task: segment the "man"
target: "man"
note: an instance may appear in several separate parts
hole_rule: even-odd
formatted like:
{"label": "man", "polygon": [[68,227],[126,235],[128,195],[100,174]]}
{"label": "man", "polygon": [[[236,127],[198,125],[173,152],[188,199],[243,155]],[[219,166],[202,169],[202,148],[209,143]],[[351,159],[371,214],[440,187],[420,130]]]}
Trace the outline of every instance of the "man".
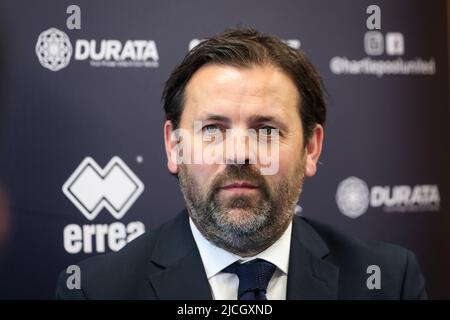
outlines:
{"label": "man", "polygon": [[[91,258],[81,263],[81,288],[69,290],[66,283],[67,273],[60,274],[56,297],[80,299],[239,299],[243,300],[286,299],[417,299],[426,297],[423,278],[414,255],[409,251],[397,246],[379,243],[366,243],[342,234],[329,227],[294,214],[304,178],[313,176],[321,153],[326,110],[320,77],[303,53],[288,46],[278,39],[250,29],[233,29],[203,42],[189,52],[167,81],[163,95],[166,118],[164,133],[169,172],[177,176],[187,207],[171,221],[131,242],[119,252]],[[377,274],[372,280],[368,272],[372,267]],[[267,158],[263,148],[271,148]]]}

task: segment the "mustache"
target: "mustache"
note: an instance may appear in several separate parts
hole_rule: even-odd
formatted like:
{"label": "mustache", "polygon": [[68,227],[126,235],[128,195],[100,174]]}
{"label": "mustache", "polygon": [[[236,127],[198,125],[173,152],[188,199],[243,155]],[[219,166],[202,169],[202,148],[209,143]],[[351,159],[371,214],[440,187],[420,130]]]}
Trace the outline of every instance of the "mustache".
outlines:
{"label": "mustache", "polygon": [[210,190],[215,193],[222,187],[228,184],[232,183],[236,181],[245,181],[261,189],[264,193],[268,193],[268,185],[265,179],[258,170],[251,166],[247,164],[231,164],[226,166],[223,172],[217,175],[212,182]]}

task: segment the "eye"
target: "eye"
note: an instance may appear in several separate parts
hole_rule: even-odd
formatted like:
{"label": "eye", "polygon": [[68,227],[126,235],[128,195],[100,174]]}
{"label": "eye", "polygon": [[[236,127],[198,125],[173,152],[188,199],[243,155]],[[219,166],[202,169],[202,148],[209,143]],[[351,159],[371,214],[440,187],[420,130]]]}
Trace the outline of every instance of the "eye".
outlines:
{"label": "eye", "polygon": [[207,134],[215,134],[220,132],[220,128],[216,125],[214,124],[210,124],[205,126],[201,129]]}
{"label": "eye", "polygon": [[274,134],[276,129],[274,127],[268,126],[264,126],[260,128],[259,127],[259,132],[264,135],[269,136],[273,135]]}

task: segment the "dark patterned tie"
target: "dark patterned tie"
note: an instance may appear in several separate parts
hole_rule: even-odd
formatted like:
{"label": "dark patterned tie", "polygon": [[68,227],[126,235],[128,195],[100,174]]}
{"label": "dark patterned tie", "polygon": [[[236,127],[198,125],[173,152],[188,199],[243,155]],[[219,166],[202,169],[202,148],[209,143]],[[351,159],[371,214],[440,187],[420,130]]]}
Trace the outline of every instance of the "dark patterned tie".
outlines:
{"label": "dark patterned tie", "polygon": [[261,259],[256,259],[249,262],[241,264],[236,262],[222,270],[223,272],[236,274],[239,279],[238,300],[267,300],[266,293],[268,284],[276,268],[276,266],[271,263]]}

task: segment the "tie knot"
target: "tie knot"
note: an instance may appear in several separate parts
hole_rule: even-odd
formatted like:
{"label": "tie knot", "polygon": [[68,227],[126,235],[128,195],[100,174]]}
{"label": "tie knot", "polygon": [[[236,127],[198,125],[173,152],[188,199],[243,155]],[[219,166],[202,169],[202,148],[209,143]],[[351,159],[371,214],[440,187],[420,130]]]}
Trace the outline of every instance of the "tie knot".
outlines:
{"label": "tie knot", "polygon": [[257,259],[241,264],[237,261],[224,269],[223,272],[236,274],[239,279],[238,300],[266,300],[266,293],[268,284],[273,275],[273,274],[276,269],[275,265],[262,259]]}

